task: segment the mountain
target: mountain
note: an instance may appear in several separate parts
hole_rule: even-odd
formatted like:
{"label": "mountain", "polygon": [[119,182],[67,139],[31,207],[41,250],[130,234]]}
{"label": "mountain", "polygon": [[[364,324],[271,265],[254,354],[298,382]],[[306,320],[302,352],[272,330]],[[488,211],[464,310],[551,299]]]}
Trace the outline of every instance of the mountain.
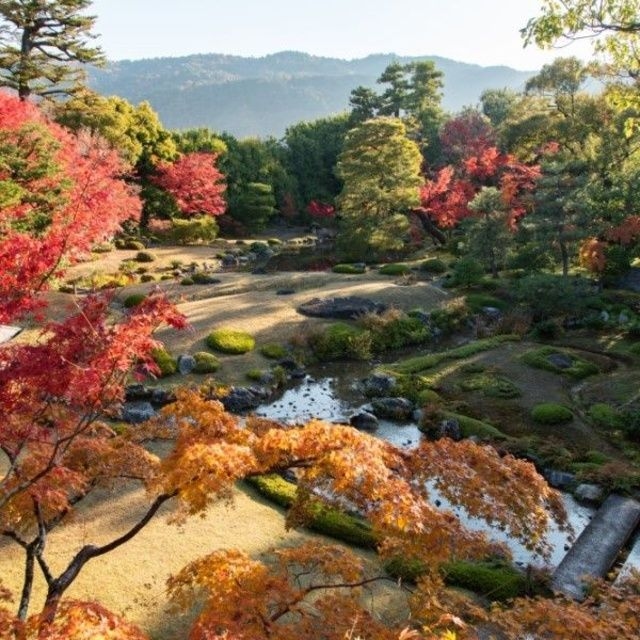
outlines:
{"label": "mountain", "polygon": [[518,71],[505,66],[483,67],[434,56],[402,57],[391,54],[376,54],[360,59],[348,60],[320,57],[298,52],[281,52],[258,58],[213,54],[204,54],[175,58],[161,58],[112,62],[105,68],[91,71],[89,85],[101,94],[122,96],[134,104],[147,99],[159,114],[164,125],[172,129],[207,127],[216,131],[226,131],[238,137],[257,136],[282,136],[287,127],[298,122],[339,113],[348,109],[348,101],[351,90],[360,85],[376,88],[376,80],[391,61],[406,63],[421,60],[432,60],[444,74],[444,108],[454,112],[466,105],[476,104],[483,89],[508,87],[522,91],[526,80],[536,72]]}

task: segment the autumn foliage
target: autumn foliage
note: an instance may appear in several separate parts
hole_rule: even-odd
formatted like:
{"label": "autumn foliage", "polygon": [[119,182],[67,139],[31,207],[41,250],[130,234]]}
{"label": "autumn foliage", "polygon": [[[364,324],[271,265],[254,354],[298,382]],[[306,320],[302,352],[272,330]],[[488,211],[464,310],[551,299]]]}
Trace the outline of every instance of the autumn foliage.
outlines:
{"label": "autumn foliage", "polygon": [[202,214],[216,216],[223,214],[227,208],[223,195],[226,189],[223,176],[216,166],[217,154],[197,152],[185,154],[173,163],[159,165],[154,182],[173,196],[181,213],[186,216],[198,215]]}

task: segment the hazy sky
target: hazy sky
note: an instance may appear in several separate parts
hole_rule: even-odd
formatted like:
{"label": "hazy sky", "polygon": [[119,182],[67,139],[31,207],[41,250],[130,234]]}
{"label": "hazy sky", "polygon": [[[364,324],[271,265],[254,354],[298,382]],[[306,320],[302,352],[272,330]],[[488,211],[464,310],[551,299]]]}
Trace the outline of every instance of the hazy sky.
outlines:
{"label": "hazy sky", "polygon": [[540,13],[540,0],[94,0],[92,11],[98,17],[96,32],[100,34],[99,42],[111,60],[187,55],[194,53],[218,53],[259,56],[284,50],[297,50],[316,55],[352,59],[375,53],[396,53],[400,55],[436,55],[483,65],[503,64],[520,69],[536,69],[558,55],[576,55],[586,59],[591,51],[587,43],[554,52],[542,52],[534,46],[523,49],[519,31],[530,18]]}

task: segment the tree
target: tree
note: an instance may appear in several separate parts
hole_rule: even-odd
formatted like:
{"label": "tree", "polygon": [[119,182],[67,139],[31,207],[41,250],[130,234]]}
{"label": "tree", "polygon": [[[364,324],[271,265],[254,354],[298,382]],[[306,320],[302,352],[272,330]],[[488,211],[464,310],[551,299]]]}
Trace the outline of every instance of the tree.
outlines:
{"label": "tree", "polygon": [[223,197],[226,186],[223,181],[224,177],[216,166],[217,155],[205,153],[191,153],[184,155],[172,164],[163,164],[158,167],[156,176],[153,181],[160,187],[170,193],[175,199],[180,212],[185,216],[203,215],[220,216],[226,211],[226,203]]}
{"label": "tree", "polygon": [[489,119],[494,128],[499,127],[509,114],[512,108],[518,99],[518,94],[508,88],[502,89],[490,89],[483,91],[480,97],[481,109],[482,113]]}
{"label": "tree", "polygon": [[495,147],[496,139],[495,133],[488,118],[475,109],[468,108],[446,122],[441,128],[439,134],[441,153],[442,158],[446,164],[457,164],[465,158],[482,154],[488,147]]}
{"label": "tree", "polygon": [[87,134],[76,138],[57,125],[48,122],[35,107],[0,94],[0,144],[2,148],[2,163],[0,170],[0,322],[6,322],[38,307],[36,295],[46,287],[49,280],[60,272],[65,261],[74,260],[88,252],[93,244],[110,237],[125,220],[138,218],[140,211],[140,202],[129,187],[117,178],[124,171],[118,155],[98,139]]}
{"label": "tree", "polygon": [[248,183],[235,201],[232,209],[229,210],[229,215],[242,224],[247,231],[254,233],[261,232],[275,213],[275,199],[271,185],[260,183]]}
{"label": "tree", "polygon": [[418,204],[419,198],[421,156],[416,144],[406,137],[406,129],[401,121],[393,118],[381,117],[365,122],[347,134],[344,149],[339,158],[337,172],[345,184],[337,201],[340,214],[339,248],[344,254],[356,259],[375,259],[403,249],[408,226],[407,213]]}
{"label": "tree", "polygon": [[27,100],[31,95],[44,96],[72,93],[82,86],[84,77],[81,64],[100,64],[105,60],[99,48],[89,46],[88,41],[95,36],[90,33],[96,18],[83,13],[91,4],[91,0],[12,0],[0,3],[0,85],[15,90],[21,100]]}

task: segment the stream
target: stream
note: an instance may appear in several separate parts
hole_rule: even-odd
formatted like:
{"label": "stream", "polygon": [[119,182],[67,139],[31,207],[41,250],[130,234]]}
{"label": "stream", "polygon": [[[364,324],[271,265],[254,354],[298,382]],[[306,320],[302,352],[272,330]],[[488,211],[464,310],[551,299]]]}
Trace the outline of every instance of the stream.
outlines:
{"label": "stream", "polygon": [[[371,369],[370,363],[340,363],[340,373],[335,372],[336,365],[313,369],[298,386],[286,390],[280,398],[268,404],[259,406],[255,414],[289,424],[300,424],[316,418],[335,423],[349,424],[349,416],[366,406],[366,400],[358,390],[357,381],[369,374]],[[463,509],[455,508],[454,512],[466,526],[472,529],[486,531],[493,540],[506,543],[511,550],[515,562],[519,565],[545,566],[552,569],[558,565],[566,553],[571,543],[566,533],[560,531],[554,526],[550,528],[547,538],[552,548],[551,555],[547,562],[498,529],[490,527],[482,521],[468,516]],[[401,447],[415,446],[423,436],[416,424],[391,422],[381,419],[374,435]],[[576,502],[570,494],[563,494],[569,521],[577,537],[587,525],[595,510]],[[444,508],[448,508],[446,501],[434,493],[434,499],[440,499]]]}

